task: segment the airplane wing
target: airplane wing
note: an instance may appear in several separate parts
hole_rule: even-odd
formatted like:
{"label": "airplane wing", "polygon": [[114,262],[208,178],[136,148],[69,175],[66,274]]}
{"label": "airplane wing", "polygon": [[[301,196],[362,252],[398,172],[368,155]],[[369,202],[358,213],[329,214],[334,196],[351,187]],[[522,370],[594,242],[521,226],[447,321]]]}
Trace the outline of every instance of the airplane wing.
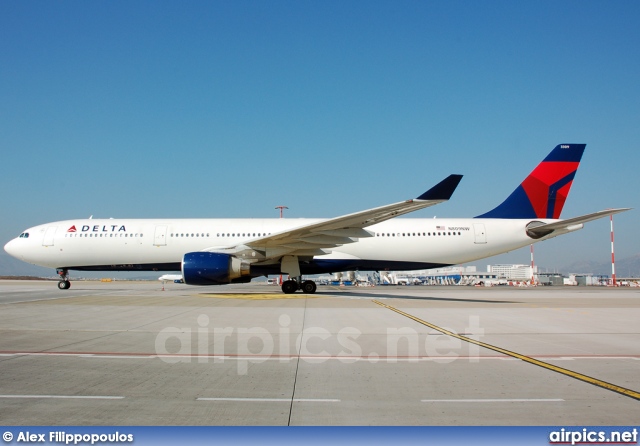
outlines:
{"label": "airplane wing", "polygon": [[446,201],[450,198],[460,182],[462,175],[451,175],[421,195],[414,199],[404,201],[337,217],[319,222],[308,224],[247,242],[241,246],[230,247],[222,250],[215,248],[215,252],[224,252],[237,255],[249,250],[256,251],[262,255],[252,257],[257,260],[266,261],[280,257],[284,255],[309,256],[320,255],[328,253],[327,249],[354,242],[359,238],[374,236],[364,228],[404,214],[435,205]]}
{"label": "airplane wing", "polygon": [[558,230],[572,230],[581,228],[584,223],[598,219],[607,216],[623,212],[632,209],[630,208],[620,208],[616,209],[612,209],[604,210],[589,214],[559,221],[554,223],[534,225],[535,223],[527,228],[527,233],[535,239],[543,237],[552,233]]}

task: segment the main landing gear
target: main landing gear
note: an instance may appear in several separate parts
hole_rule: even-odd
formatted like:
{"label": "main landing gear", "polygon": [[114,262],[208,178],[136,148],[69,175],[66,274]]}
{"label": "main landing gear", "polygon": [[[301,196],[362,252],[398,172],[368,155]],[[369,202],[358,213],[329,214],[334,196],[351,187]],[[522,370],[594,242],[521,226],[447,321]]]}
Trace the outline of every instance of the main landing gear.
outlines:
{"label": "main landing gear", "polygon": [[317,287],[314,281],[309,280],[303,281],[301,277],[297,277],[299,278],[287,280],[283,282],[281,288],[284,294],[290,294],[294,293],[298,290],[302,290],[303,293],[308,294],[315,294]]}
{"label": "main landing gear", "polygon": [[70,288],[71,284],[68,277],[68,269],[58,269],[57,272],[59,276],[60,280],[58,283],[58,288],[61,290],[65,290]]}

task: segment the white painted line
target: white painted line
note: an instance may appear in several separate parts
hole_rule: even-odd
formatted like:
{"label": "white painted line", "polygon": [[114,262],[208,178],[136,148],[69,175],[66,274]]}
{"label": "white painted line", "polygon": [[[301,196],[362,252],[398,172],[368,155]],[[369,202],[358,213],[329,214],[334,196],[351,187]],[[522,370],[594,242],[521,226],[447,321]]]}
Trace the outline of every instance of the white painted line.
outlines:
{"label": "white painted line", "polygon": [[[291,402],[292,400],[289,398],[206,398],[198,398],[195,400],[202,401],[221,401],[244,402]],[[341,399],[314,399],[294,398],[293,402],[341,402]]]}
{"label": "white painted line", "polygon": [[[483,360],[518,361],[518,358],[499,356],[460,356],[456,357],[444,356],[376,356],[375,352],[368,356],[292,355],[272,355],[268,356],[260,355],[244,356],[217,354],[204,355],[190,354],[125,353],[104,352],[10,352],[4,351],[0,353],[0,357],[26,356],[45,357],[57,356],[62,357],[70,357],[92,359],[165,359],[189,361],[193,360],[204,361],[212,360],[221,362],[228,361],[253,361],[258,362],[271,361],[288,362],[300,359],[306,361],[328,361],[333,360],[355,362],[372,362],[376,363],[383,362],[393,363],[402,362],[453,361],[478,361]],[[616,360],[623,359],[640,360],[640,355],[613,355],[601,356],[595,355],[573,356],[556,356],[534,355],[535,359],[551,361],[594,360]]]}
{"label": "white painted line", "polygon": [[562,399],[425,399],[420,401],[423,402],[429,403],[434,402],[462,403],[474,403],[497,402],[562,402],[566,400]]}
{"label": "white painted line", "polygon": [[0,398],[27,398],[50,399],[124,399],[124,396],[82,396],[52,395],[0,395]]}

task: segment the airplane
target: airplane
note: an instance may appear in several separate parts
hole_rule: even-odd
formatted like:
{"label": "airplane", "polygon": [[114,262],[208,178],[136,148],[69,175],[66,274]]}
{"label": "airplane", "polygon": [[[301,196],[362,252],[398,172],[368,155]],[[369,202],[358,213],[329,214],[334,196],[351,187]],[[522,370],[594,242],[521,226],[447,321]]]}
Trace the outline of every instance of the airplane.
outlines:
{"label": "airplane", "polygon": [[214,285],[249,282],[254,277],[287,273],[291,278],[282,283],[281,290],[288,295],[299,290],[308,294],[316,293],[315,281],[302,279],[302,275],[320,274],[359,270],[370,271],[431,269],[469,262],[503,253],[581,229],[584,223],[628,210],[630,208],[609,209],[564,220],[560,216],[585,148],[587,144],[561,144],[556,146],[511,194],[497,207],[474,218],[394,218],[450,200],[463,175],[452,174],[416,198],[329,219],[82,219],[52,222],[29,228],[5,245],[5,252],[25,262],[56,269],[59,275],[58,287],[64,290],[70,288],[69,271],[180,271],[185,284],[193,285]]}
{"label": "airplane", "polygon": [[158,278],[158,280],[163,282],[163,284],[168,281],[170,281],[176,283],[184,283],[183,279],[181,274],[164,274]]}

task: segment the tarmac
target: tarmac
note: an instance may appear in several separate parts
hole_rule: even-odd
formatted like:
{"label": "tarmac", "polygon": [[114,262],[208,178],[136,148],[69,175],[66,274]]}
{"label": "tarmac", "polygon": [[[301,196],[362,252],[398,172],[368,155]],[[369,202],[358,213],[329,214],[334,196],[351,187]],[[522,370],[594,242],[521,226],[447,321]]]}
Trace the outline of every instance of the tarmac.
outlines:
{"label": "tarmac", "polygon": [[640,410],[640,289],[595,287],[481,288],[473,287],[385,286],[368,288],[319,286],[316,295],[283,295],[277,287],[256,283],[203,288],[171,283],[122,281],[108,283],[73,280],[70,290],[58,290],[55,281],[0,281],[0,425],[271,425],[275,426],[298,425],[637,425]]}

